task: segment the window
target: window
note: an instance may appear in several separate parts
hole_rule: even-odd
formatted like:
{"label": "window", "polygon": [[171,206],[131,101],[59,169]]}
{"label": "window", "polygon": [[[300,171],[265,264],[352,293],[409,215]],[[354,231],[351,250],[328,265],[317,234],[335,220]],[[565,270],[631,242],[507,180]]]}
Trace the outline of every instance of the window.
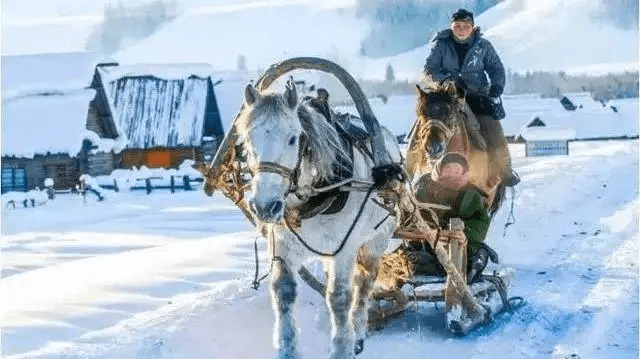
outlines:
{"label": "window", "polygon": [[24,168],[20,168],[2,167],[2,193],[10,191],[26,191],[27,187],[26,172]]}

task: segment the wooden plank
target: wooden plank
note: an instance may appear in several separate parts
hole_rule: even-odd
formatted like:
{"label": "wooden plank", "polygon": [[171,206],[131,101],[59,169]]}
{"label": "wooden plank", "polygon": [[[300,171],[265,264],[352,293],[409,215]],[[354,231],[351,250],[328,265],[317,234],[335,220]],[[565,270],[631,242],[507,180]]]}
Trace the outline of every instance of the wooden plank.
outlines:
{"label": "wooden plank", "polygon": [[[436,302],[445,300],[445,283],[430,283],[419,286],[414,289],[415,296],[418,301]],[[496,290],[495,286],[493,283],[486,281],[474,283],[469,286],[470,293],[475,297],[481,293]],[[414,299],[412,295],[409,299]]]}
{"label": "wooden plank", "polygon": [[[456,288],[459,283],[455,283],[453,276],[448,276],[446,282],[444,294],[445,298],[446,316],[446,324],[447,328],[452,329],[452,323],[459,322],[465,314],[466,310],[463,302],[462,293]],[[451,241],[445,244],[449,260],[457,270],[460,275],[462,281],[466,286],[466,245],[456,241]],[[449,231],[464,232],[464,222],[459,218],[450,218]]]}

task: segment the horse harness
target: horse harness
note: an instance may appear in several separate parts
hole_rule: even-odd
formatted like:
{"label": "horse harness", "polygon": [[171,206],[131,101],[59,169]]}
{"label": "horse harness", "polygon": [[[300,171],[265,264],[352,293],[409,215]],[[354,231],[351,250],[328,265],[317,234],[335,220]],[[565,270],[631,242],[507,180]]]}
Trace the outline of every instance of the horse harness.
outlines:
{"label": "horse harness", "polygon": [[[306,135],[300,136],[298,160],[294,168],[289,168],[274,162],[260,162],[248,170],[253,175],[260,173],[271,173],[279,175],[289,180],[289,188],[286,195],[295,194],[303,203],[294,208],[296,217],[300,219],[308,219],[320,214],[328,215],[340,212],[345,207],[351,190],[365,190],[361,185],[370,184],[365,181],[353,178],[353,164],[354,148],[367,157],[372,158],[372,154],[366,146],[368,136],[365,131],[349,123],[340,115],[329,117],[323,113],[327,119],[336,129],[340,136],[343,145],[349,150],[350,160],[338,158],[332,166],[339,168],[339,175],[327,181],[320,181],[313,183],[311,187],[301,188],[298,184],[301,163],[308,150]],[[336,116],[341,116],[336,120]],[[348,189],[344,187],[350,185]]]}
{"label": "horse harness", "polygon": [[[351,115],[344,115],[333,113],[326,113],[312,103],[310,104],[321,113],[332,124],[339,134],[342,143],[348,150],[350,159],[337,158],[333,165],[339,168],[340,175],[326,181],[318,181],[309,188],[301,188],[298,184],[301,163],[308,150],[306,135],[300,136],[298,160],[294,168],[289,168],[274,162],[261,162],[248,169],[252,175],[259,173],[271,173],[279,175],[289,180],[289,188],[285,196],[293,194],[305,202],[293,208],[287,207],[284,221],[287,227],[304,246],[316,255],[325,256],[335,256],[341,251],[363,212],[366,204],[374,188],[371,182],[353,178],[353,166],[354,148],[367,157],[372,159],[371,151],[366,147],[369,139],[367,133],[359,127],[352,125],[349,121]],[[352,224],[338,248],[330,253],[321,252],[310,246],[304,240],[294,229],[300,226],[300,220],[308,219],[320,214],[328,215],[340,212],[345,206],[352,190],[366,191],[367,193]]]}

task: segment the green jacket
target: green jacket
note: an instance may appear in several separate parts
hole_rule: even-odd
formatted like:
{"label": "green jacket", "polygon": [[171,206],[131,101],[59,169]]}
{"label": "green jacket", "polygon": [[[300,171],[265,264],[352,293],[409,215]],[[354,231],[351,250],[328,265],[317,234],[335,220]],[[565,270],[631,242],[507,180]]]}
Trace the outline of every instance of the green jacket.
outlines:
{"label": "green jacket", "polygon": [[465,187],[460,191],[454,191],[445,188],[431,180],[428,176],[424,176],[428,178],[420,179],[416,186],[416,191],[417,199],[422,202],[433,203],[450,206],[452,210],[435,210],[442,226],[448,226],[449,218],[461,218],[465,225],[465,234],[468,240],[467,252],[469,257],[475,254],[485,239],[489,227],[490,221],[489,216],[484,206],[484,193],[479,189],[471,184]]}

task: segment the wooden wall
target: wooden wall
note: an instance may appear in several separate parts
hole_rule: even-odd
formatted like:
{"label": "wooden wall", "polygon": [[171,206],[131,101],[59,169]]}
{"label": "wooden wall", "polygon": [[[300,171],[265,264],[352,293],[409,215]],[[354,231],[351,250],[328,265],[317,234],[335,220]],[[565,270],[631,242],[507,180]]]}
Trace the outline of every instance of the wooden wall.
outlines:
{"label": "wooden wall", "polygon": [[95,176],[108,175],[115,169],[115,156],[113,152],[99,152],[94,154],[90,154],[87,158],[87,167],[85,173],[95,177]]}
{"label": "wooden wall", "polygon": [[44,189],[44,180],[51,177],[54,181],[54,189],[69,189],[74,187],[78,182],[80,174],[78,160],[65,154],[47,155],[36,155],[33,159],[12,157],[2,157],[2,167],[19,168],[24,168],[26,173],[26,181],[28,191],[37,187]]}
{"label": "wooden wall", "polygon": [[177,168],[184,160],[189,159],[196,161],[202,161],[203,157],[199,148],[191,147],[186,147],[182,148],[162,148],[140,149],[127,149],[122,151],[119,155],[117,168],[128,168],[145,166],[149,168]]}

